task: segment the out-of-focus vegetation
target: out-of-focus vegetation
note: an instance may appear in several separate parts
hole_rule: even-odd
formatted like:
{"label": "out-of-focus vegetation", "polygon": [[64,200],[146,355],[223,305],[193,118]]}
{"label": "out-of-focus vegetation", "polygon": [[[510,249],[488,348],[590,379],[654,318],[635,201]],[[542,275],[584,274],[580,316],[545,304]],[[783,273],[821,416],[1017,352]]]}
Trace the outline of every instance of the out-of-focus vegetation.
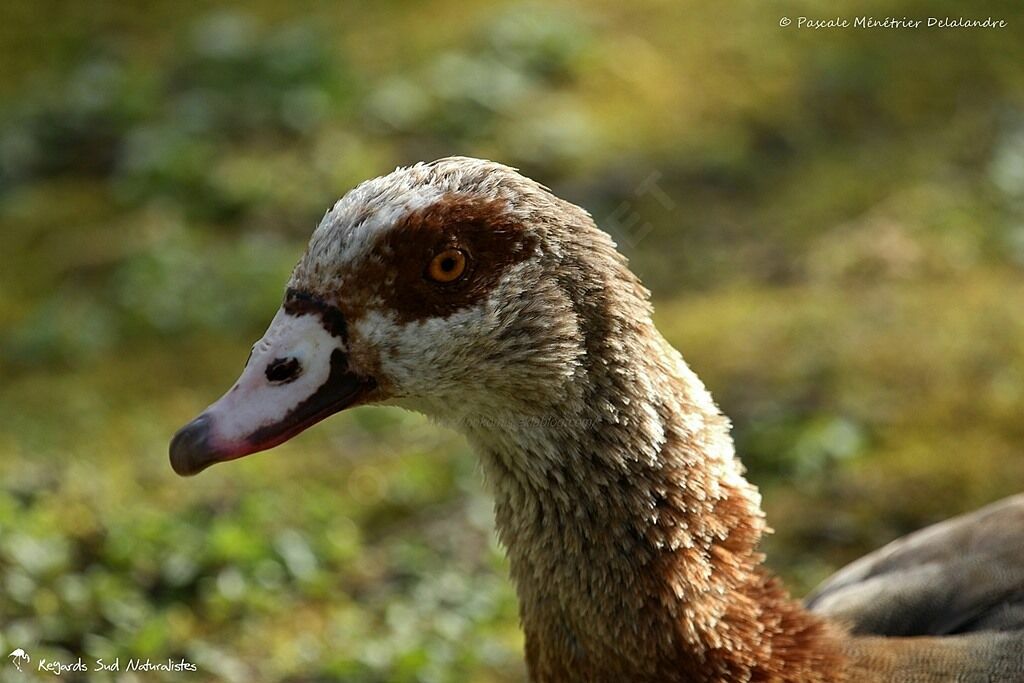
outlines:
{"label": "out-of-focus vegetation", "polygon": [[707,382],[736,425],[736,440],[778,533],[768,541],[769,562],[800,592],[843,563],[901,533],[1024,488],[1024,10],[1016,2],[837,2],[829,15],[993,16],[1010,22],[1005,30],[812,30],[779,27],[779,17],[817,14],[804,2],[518,4],[439,0],[422,3],[251,2],[234,8],[155,0],[145,3],[6,2],[0,37],[0,651],[23,647],[35,658],[187,658],[199,673],[121,675],[117,680],[336,681],[517,681],[523,678],[515,603],[472,456],[460,439],[406,413],[368,407],[338,417],[276,451],[180,480],[165,461],[168,436],[230,384],[278,303],[289,270],[322,212],[352,184],[400,164],[457,153],[509,162],[592,211],[656,293],[659,323]]}

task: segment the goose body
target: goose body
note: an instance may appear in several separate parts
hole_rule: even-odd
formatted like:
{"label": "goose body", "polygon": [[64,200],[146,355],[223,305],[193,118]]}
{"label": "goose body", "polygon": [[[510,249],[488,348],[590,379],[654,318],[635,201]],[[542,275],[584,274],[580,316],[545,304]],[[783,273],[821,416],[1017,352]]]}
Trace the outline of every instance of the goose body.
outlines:
{"label": "goose body", "polygon": [[272,447],[338,410],[361,404],[390,404],[420,411],[464,433],[479,455],[495,504],[496,525],[517,585],[530,679],[543,682],[706,681],[1024,681],[1024,497],[1015,498],[900,540],[841,570],[801,605],[763,567],[758,545],[766,528],[757,490],[744,477],[725,419],[698,378],[652,325],[649,294],[587,213],[505,166],[473,158],[449,158],[397,170],[354,188],[325,215],[289,280],[284,302],[233,388],[175,435],[169,452],[176,472],[191,475],[212,464]]}

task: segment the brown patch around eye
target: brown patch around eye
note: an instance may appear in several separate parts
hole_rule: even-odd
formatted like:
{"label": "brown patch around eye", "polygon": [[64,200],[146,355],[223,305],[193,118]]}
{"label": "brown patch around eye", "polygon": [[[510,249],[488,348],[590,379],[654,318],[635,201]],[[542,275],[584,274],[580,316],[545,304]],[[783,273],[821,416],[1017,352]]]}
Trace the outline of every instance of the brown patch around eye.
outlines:
{"label": "brown patch around eye", "polygon": [[[449,315],[484,302],[510,268],[538,254],[538,237],[525,228],[504,199],[488,199],[465,194],[450,193],[440,198],[433,204],[407,214],[381,235],[370,254],[345,268],[338,276],[344,283],[343,291],[310,293],[290,289],[285,302],[286,312],[296,315],[312,312],[320,314],[328,330],[346,340],[346,321],[358,320],[365,314],[371,301],[373,309],[392,317],[399,324]],[[459,252],[466,259],[463,265],[450,251]]]}
{"label": "brown patch around eye", "polygon": [[[447,316],[483,301],[509,268],[536,254],[537,238],[526,231],[504,201],[454,194],[449,194],[431,205],[407,215],[387,232],[376,248],[377,257],[365,260],[347,279],[349,300],[361,298],[356,289],[366,287],[365,299],[380,298],[384,308],[402,322]],[[354,320],[359,311],[346,311]]]}
{"label": "brown patch around eye", "polygon": [[465,274],[468,261],[467,255],[462,249],[448,248],[435,255],[430,262],[427,269],[427,277],[435,282],[445,284],[453,282],[459,279]]}

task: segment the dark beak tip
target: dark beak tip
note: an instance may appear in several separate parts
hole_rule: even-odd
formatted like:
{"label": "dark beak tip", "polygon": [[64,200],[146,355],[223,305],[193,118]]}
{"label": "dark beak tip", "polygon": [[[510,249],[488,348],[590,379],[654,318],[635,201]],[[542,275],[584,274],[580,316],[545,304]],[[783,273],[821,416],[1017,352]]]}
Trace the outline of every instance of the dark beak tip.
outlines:
{"label": "dark beak tip", "polygon": [[176,474],[182,477],[195,475],[216,462],[215,452],[210,446],[209,440],[210,432],[210,417],[204,413],[180,429],[173,437],[170,443],[169,450],[170,463]]}

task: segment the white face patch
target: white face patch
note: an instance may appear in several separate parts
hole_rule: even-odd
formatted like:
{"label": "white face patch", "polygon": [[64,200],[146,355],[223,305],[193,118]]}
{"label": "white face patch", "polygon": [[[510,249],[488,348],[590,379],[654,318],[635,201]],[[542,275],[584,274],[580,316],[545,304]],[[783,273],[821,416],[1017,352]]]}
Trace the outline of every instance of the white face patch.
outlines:
{"label": "white face patch", "polygon": [[473,387],[465,385],[464,377],[471,374],[477,365],[476,354],[469,350],[486,338],[493,326],[493,321],[487,318],[491,307],[486,303],[462,310],[443,318],[436,317],[400,324],[393,314],[371,311],[354,323],[354,330],[361,342],[378,350],[380,370],[399,397],[437,398],[444,402],[453,394],[464,394]]}
{"label": "white face patch", "polygon": [[391,404],[422,412],[447,424],[457,427],[473,420],[487,420],[495,416],[528,413],[565,396],[565,386],[572,379],[578,347],[571,339],[562,344],[557,340],[574,335],[572,315],[561,318],[561,327],[549,323],[534,307],[537,301],[523,294],[528,289],[533,292],[531,280],[521,275],[530,267],[519,263],[502,276],[485,299],[446,315],[404,321],[388,309],[374,309],[349,322],[354,347],[374,349],[377,375],[388,388],[386,399]]}
{"label": "white face patch", "polygon": [[219,448],[230,449],[237,448],[259,430],[282,422],[290,413],[327,383],[331,373],[331,360],[334,350],[344,350],[341,340],[326,331],[318,314],[310,313],[295,316],[280,308],[264,336],[254,346],[243,373],[232,388],[204,412],[212,418],[210,438]]}

